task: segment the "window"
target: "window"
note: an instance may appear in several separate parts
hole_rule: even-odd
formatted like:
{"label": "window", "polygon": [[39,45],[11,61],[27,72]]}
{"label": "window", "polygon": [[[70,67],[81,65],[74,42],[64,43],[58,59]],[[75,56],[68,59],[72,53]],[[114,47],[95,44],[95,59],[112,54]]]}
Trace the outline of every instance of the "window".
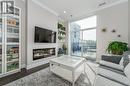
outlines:
{"label": "window", "polygon": [[71,32],[70,37],[71,35],[70,39],[71,37],[71,54],[73,55],[80,56],[84,57],[88,59],[96,60],[96,32],[97,20],[97,16],[92,16],[90,17],[79,21],[73,22],[71,24]]}

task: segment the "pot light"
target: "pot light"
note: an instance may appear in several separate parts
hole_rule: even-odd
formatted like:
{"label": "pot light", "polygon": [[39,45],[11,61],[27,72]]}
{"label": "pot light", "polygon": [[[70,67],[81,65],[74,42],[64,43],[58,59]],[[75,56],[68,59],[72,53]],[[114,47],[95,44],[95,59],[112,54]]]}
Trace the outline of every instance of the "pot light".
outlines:
{"label": "pot light", "polygon": [[62,11],[65,13],[66,13],[66,11]]}

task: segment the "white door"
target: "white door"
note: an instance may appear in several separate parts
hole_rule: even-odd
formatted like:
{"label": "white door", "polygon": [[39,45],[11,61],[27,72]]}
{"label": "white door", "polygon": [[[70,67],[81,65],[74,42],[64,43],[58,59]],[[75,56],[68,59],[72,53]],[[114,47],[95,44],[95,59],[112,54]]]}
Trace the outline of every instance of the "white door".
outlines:
{"label": "white door", "polygon": [[6,44],[5,49],[6,55],[5,53],[6,61],[6,72],[9,72],[14,70],[19,69],[19,18],[14,17],[12,16],[8,16],[6,20],[7,25],[5,33],[6,35],[5,39],[6,37],[5,44]]}

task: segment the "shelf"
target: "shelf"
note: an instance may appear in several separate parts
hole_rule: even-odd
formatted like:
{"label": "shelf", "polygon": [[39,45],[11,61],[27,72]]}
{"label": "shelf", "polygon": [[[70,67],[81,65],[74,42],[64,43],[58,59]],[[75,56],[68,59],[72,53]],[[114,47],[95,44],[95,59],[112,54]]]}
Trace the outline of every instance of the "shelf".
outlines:
{"label": "shelf", "polygon": [[8,27],[19,28],[19,26],[17,26],[7,25],[7,29]]}
{"label": "shelf", "polygon": [[7,33],[7,38],[19,38],[19,34],[17,33]]}
{"label": "shelf", "polygon": [[7,32],[7,36],[8,34],[12,35],[16,35],[20,33],[18,32]]}
{"label": "shelf", "polygon": [[66,35],[59,35],[57,36],[64,37],[65,39]]}
{"label": "shelf", "polygon": [[58,31],[61,31],[66,33],[66,31],[64,30],[58,29]]}
{"label": "shelf", "polygon": [[19,27],[8,26],[7,29],[19,29]]}
{"label": "shelf", "polygon": [[7,64],[12,63],[19,61],[19,58],[15,59],[12,60],[7,62]]}
{"label": "shelf", "polygon": [[57,42],[60,43],[67,43],[65,42]]}
{"label": "shelf", "polygon": [[[16,57],[14,54],[13,56],[12,54],[13,58],[11,58],[11,56],[7,54],[7,61],[9,59],[16,59],[17,58],[18,60],[19,57],[17,53]],[[11,60],[9,60],[9,61],[10,61]]]}
{"label": "shelf", "polygon": [[8,45],[19,45],[21,43],[11,42],[9,43],[5,43]]}
{"label": "shelf", "polygon": [[4,16],[14,18],[18,18],[19,19],[21,17],[14,14],[4,14]]}

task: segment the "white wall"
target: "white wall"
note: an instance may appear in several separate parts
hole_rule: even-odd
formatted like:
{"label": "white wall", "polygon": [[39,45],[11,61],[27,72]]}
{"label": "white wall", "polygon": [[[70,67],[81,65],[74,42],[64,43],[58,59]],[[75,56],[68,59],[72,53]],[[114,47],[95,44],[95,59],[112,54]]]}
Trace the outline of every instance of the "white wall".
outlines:
{"label": "white wall", "polygon": [[21,61],[22,67],[25,67],[26,63],[26,28],[27,30],[26,25],[26,1],[22,0],[15,0],[15,5],[21,9],[21,37],[22,41],[21,45],[22,43],[21,47],[22,45],[21,50],[22,48],[21,53]]}
{"label": "white wall", "polygon": [[42,48],[50,48],[54,47],[57,48],[57,43],[53,43],[47,44],[49,43],[44,43],[38,44],[40,43],[34,43],[34,30],[35,28],[33,27],[37,26],[53,30],[57,31],[57,29],[58,17],[54,15],[48,11],[44,9],[38,5],[33,2],[32,0],[28,0],[28,4],[27,8],[28,6],[27,18],[28,16],[27,20],[28,18],[27,22],[28,26],[27,24],[27,68],[31,68],[45,63],[48,61],[44,59],[41,60],[33,61],[33,49]]}
{"label": "white wall", "polygon": [[[102,54],[105,54],[105,52],[109,42],[113,40],[121,41],[126,42],[128,42],[128,3],[126,2],[124,3],[118,4],[118,5],[107,8],[103,10],[101,10],[96,13],[98,17],[97,32],[97,60],[99,61],[101,57]],[[107,32],[103,32],[101,31],[103,27],[107,27]],[[110,32],[114,29],[116,30],[116,33],[114,33]],[[120,38],[116,36],[120,34],[121,36]]]}

